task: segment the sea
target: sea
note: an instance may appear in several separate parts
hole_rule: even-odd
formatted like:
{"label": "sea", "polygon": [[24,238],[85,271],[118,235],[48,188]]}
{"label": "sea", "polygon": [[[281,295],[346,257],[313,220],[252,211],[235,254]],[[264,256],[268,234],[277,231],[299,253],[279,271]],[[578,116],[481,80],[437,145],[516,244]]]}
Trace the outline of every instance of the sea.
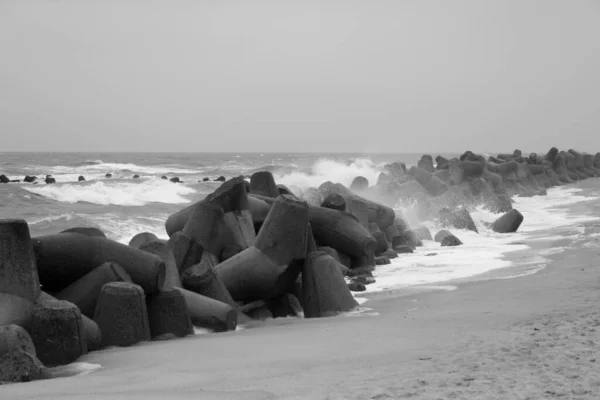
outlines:
{"label": "sea", "polygon": [[[0,153],[0,173],[11,179],[23,179],[26,175],[37,176],[39,182],[0,184],[0,219],[18,218],[28,221],[31,237],[56,233],[71,227],[86,226],[99,228],[110,238],[125,244],[139,232],[152,232],[160,238],[168,239],[163,223],[169,215],[205,197],[222,183],[214,180],[222,176],[226,178],[267,170],[272,172],[277,182],[299,192],[308,187],[318,187],[322,182],[331,181],[349,185],[356,176],[364,176],[374,185],[385,164],[401,160],[409,166],[416,164],[422,154],[259,153]],[[490,230],[488,224],[499,216],[478,207],[470,212],[480,232],[454,230],[464,245],[456,247],[440,247],[437,242],[427,241],[412,254],[403,254],[385,266],[378,266],[374,274],[376,281],[357,297],[393,291],[424,289],[451,290],[455,288],[454,282],[484,279],[507,279],[536,273],[546,266],[549,256],[561,250],[560,240],[570,237],[576,239],[584,233],[585,224],[598,218],[585,204],[598,204],[600,197],[600,179],[590,179],[580,183],[548,189],[547,196],[513,197],[514,205],[525,217],[517,234],[499,234]],[[57,183],[47,185],[43,181],[46,175],[52,175]],[[440,227],[429,222],[425,223],[434,234]],[[174,183],[162,178],[178,177],[183,183]],[[450,158],[458,155],[449,153],[440,155]],[[399,203],[398,212],[407,212]],[[77,181],[81,175],[86,181]],[[544,241],[544,247],[535,244]]]}

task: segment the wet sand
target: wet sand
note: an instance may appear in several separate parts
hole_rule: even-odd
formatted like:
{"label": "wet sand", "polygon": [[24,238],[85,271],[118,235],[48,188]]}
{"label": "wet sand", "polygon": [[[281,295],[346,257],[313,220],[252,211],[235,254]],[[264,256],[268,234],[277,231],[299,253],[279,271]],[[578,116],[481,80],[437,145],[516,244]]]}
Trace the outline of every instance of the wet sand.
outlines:
{"label": "wet sand", "polygon": [[600,220],[580,225],[587,231],[572,243],[568,240],[536,242],[536,248],[570,245],[566,251],[553,255],[547,267],[536,274],[519,278],[460,283],[457,290],[430,292],[407,296],[400,293],[379,296],[363,305],[373,310],[362,315],[309,320],[277,319],[253,328],[235,332],[191,337],[177,341],[149,343],[128,348],[114,349],[89,354],[79,361],[103,365],[103,369],[90,375],[0,387],[0,398],[9,399],[372,399],[598,399],[600,395],[600,240]]}

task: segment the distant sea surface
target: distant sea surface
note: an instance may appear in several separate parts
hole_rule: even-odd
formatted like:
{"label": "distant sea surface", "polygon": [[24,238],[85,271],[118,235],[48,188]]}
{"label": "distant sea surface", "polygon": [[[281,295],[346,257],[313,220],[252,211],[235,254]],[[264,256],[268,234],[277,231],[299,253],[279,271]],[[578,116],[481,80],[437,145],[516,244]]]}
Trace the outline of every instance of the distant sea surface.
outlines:
{"label": "distant sea surface", "polygon": [[[364,176],[374,185],[385,164],[401,160],[409,166],[417,163],[422,154],[264,153],[49,153],[0,153],[0,173],[12,179],[22,179],[27,175],[37,176],[38,184],[24,183],[0,184],[0,219],[19,218],[28,221],[32,237],[51,234],[76,226],[90,226],[99,228],[110,238],[126,244],[138,232],[151,232],[162,238],[168,238],[163,224],[169,215],[204,197],[216,189],[221,183],[212,181],[220,176],[227,178],[267,170],[272,172],[277,182],[284,184],[294,191],[331,181],[349,185],[356,176]],[[527,238],[557,226],[573,226],[572,235],[578,235],[577,225],[592,218],[586,214],[573,214],[573,207],[580,203],[599,201],[597,189],[583,197],[580,188],[570,186],[549,189],[548,196],[514,199],[516,208],[526,217],[519,234],[502,236],[491,231],[486,224],[498,217],[480,208],[471,212],[480,234],[465,231],[456,233],[466,245],[453,248],[440,248],[436,242],[427,243],[413,254],[396,258],[390,266],[377,267],[376,284],[369,285],[369,291],[383,291],[405,286],[434,284],[454,279],[462,279],[496,270],[502,270],[515,276],[534,272],[545,265],[543,254],[528,251]],[[508,261],[507,252],[523,251],[519,269],[514,271],[514,262]],[[52,175],[57,183],[48,185],[43,182],[46,175]],[[180,178],[183,183],[172,183],[161,176]],[[449,158],[459,155],[449,153],[440,155]],[[429,224],[433,234],[440,228]],[[600,189],[599,178],[592,183]],[[86,180],[77,182],[80,175]]]}

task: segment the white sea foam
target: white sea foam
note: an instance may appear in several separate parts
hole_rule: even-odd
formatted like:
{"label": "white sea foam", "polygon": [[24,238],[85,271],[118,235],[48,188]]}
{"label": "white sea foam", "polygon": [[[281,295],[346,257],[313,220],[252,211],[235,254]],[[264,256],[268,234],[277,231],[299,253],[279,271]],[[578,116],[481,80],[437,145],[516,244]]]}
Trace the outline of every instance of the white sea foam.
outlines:
{"label": "white sea foam", "polygon": [[94,364],[82,362],[76,362],[67,365],[54,367],[48,369],[49,374],[53,378],[66,377],[87,375],[94,372],[99,371],[103,367],[99,364]]}
{"label": "white sea foam", "polygon": [[190,200],[182,196],[193,194],[195,190],[187,186],[179,184],[174,184],[168,181],[160,179],[149,179],[140,181],[110,181],[81,184],[58,184],[39,186],[23,186],[23,189],[50,199],[67,203],[87,202],[102,205],[141,206],[152,202],[160,203],[183,204],[188,203]]}
{"label": "white sea foam", "polygon": [[371,185],[375,184],[379,175],[383,168],[383,164],[379,165],[368,159],[357,159],[350,163],[344,163],[335,161],[328,159],[321,159],[313,164],[311,172],[309,174],[302,172],[294,172],[280,176],[275,176],[277,182],[288,186],[291,188],[298,188],[303,189],[309,187],[317,187],[326,181],[330,181],[343,184],[349,186],[354,178],[358,176],[362,176],[368,179]]}

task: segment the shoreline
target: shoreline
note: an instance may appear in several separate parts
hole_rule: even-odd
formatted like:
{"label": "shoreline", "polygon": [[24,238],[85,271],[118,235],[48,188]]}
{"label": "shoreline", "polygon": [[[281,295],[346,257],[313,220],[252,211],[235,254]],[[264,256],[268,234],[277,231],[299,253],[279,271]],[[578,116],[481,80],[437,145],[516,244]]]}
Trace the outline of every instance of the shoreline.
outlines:
{"label": "shoreline", "polygon": [[[595,356],[600,340],[600,313],[596,310],[600,299],[600,270],[597,263],[600,247],[585,247],[585,240],[573,240],[569,248],[546,257],[551,260],[544,269],[532,275],[511,279],[496,279],[456,282],[457,290],[378,296],[369,299],[362,314],[314,319],[276,319],[234,332],[211,335],[197,335],[172,342],[155,342],[91,353],[78,361],[102,365],[102,369],[89,375],[1,386],[0,393],[12,399],[86,399],[93,393],[95,399],[133,398],[216,399],[306,399],[488,398],[492,399],[521,398],[539,399],[556,398],[593,399],[600,389],[600,377]],[[594,223],[586,227],[585,238],[600,233],[600,224]]]}

